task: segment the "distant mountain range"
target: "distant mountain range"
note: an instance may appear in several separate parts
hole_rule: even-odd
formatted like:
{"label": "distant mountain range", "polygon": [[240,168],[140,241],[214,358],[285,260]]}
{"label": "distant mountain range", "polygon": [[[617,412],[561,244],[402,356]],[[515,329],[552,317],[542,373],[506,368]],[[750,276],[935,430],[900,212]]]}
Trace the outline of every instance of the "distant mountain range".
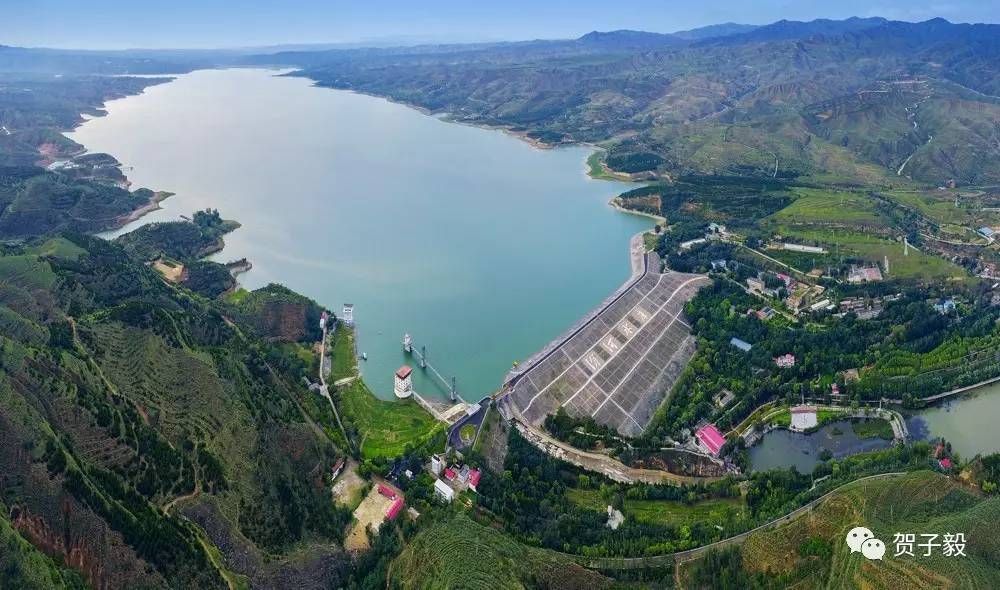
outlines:
{"label": "distant mountain range", "polygon": [[471,122],[513,128],[543,142],[604,142],[617,153],[614,162],[658,162],[655,169],[635,171],[630,163],[622,172],[649,174],[708,173],[830,175],[852,182],[871,182],[874,164],[882,183],[903,172],[924,182],[940,183],[952,179],[964,183],[1000,182],[1000,25],[954,24],[940,18],[917,23],[858,17],[843,20],[781,21],[762,26],[728,23],[669,33],[624,30],[591,32],[574,39],[381,47],[281,46],[261,49],[93,52],[0,47],[0,72],[132,74],[179,73],[203,67],[273,65],[294,67],[322,85],[382,95]]}
{"label": "distant mountain range", "polygon": [[741,24],[729,22],[718,24],[705,26],[688,30],[677,31],[671,34],[675,37],[691,41],[695,41],[709,38],[722,37],[749,32],[759,28],[759,25]]}
{"label": "distant mountain range", "polygon": [[1000,25],[954,24],[942,19],[913,23],[874,18],[852,18],[844,20],[782,21],[763,26],[727,24],[669,34],[627,30],[588,33],[579,39],[318,52],[289,52],[247,57],[242,63],[293,66],[322,85],[386,96],[474,123],[512,128],[543,142],[604,142],[623,172],[646,175],[713,174],[821,176],[845,182],[890,184],[899,175],[938,185],[952,179],[965,184],[1000,182]]}

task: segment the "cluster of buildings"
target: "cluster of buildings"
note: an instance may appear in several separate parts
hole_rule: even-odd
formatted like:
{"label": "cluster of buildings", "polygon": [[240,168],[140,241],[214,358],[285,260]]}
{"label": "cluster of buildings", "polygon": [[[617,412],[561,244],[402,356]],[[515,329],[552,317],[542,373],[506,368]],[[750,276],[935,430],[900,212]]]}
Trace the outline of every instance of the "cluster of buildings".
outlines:
{"label": "cluster of buildings", "polygon": [[943,315],[951,312],[956,309],[956,303],[954,299],[950,298],[940,300],[933,305],[934,310]]}
{"label": "cluster of buildings", "polygon": [[[834,309],[834,304],[827,298],[822,297],[826,287],[798,281],[786,273],[774,273],[773,276],[781,283],[781,287],[773,288],[768,287],[764,279],[766,273],[761,273],[756,277],[751,277],[745,280],[749,292],[776,299],[781,297],[781,288],[785,289],[785,295],[782,301],[788,309],[797,314],[804,311],[815,312]],[[762,319],[768,319],[773,316],[773,308],[763,308],[757,315]]]}
{"label": "cluster of buildings", "polygon": [[876,265],[870,266],[852,266],[848,273],[847,282],[851,284],[857,284],[875,282],[880,282],[884,279],[881,269]]}
{"label": "cluster of buildings", "polygon": [[436,496],[447,502],[451,502],[457,493],[467,489],[477,493],[482,474],[480,470],[466,465],[447,465],[447,458],[441,455],[432,455],[430,465],[431,473],[436,477],[434,488]]}
{"label": "cluster of buildings", "polygon": [[796,358],[794,355],[789,353],[773,358],[775,365],[779,368],[791,368],[795,366],[796,362]]}
{"label": "cluster of buildings", "polygon": [[866,320],[878,317],[882,312],[885,304],[900,299],[902,296],[901,292],[896,294],[882,297],[867,298],[861,297],[850,297],[842,299],[839,303],[839,313],[844,314],[852,313],[856,314],[859,319]]}
{"label": "cluster of buildings", "polygon": [[392,501],[392,502],[384,513],[386,520],[392,521],[396,518],[405,506],[404,498],[392,488],[384,484],[380,483],[378,486],[378,493],[383,496]]}
{"label": "cluster of buildings", "polygon": [[[703,237],[690,240],[680,243],[679,247],[681,251],[688,250],[697,245],[705,243],[711,240],[723,239],[729,236],[725,226],[717,223],[709,223],[706,232]],[[716,266],[713,261],[713,268]]]}

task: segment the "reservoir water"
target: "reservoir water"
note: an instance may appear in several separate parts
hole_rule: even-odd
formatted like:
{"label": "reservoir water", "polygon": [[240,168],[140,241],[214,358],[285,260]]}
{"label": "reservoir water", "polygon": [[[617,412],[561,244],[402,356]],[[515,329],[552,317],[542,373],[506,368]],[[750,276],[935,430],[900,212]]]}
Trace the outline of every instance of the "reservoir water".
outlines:
{"label": "reservoir water", "polygon": [[[649,220],[617,212],[606,203],[629,185],[588,179],[584,163],[591,150],[582,146],[543,151],[501,132],[450,123],[382,99],[315,87],[304,78],[278,76],[270,70],[202,70],[147,89],[144,94],[108,102],[107,116],[91,119],[67,135],[93,152],[107,152],[120,160],[134,186],[177,193],[137,223],[174,219],[211,206],[243,226],[226,238],[226,249],[215,258],[222,261],[248,257],[254,269],[239,280],[248,289],[279,281],[339,313],[343,302],[354,303],[366,381],[381,398],[391,397],[393,371],[408,359],[401,352],[402,333],[409,332],[443,373],[456,376],[460,392],[469,400],[495,390],[513,361],[530,356],[607,296],[629,276],[628,237],[650,226]],[[443,391],[418,373],[414,385],[418,392],[441,396]]]}
{"label": "reservoir water", "polygon": [[915,413],[907,418],[908,430],[913,438],[924,439],[943,437],[952,444],[952,448],[964,458],[970,458],[977,454],[1000,453],[1000,434],[996,429],[997,420],[1000,419],[1000,383],[995,383],[978,389],[974,392],[953,399]]}

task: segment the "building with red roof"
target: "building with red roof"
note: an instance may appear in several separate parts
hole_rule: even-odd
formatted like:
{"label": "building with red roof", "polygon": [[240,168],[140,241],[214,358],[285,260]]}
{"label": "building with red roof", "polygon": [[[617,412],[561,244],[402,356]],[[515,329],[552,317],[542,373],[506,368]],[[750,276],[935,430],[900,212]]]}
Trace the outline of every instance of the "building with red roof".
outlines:
{"label": "building with red roof", "polygon": [[786,354],[774,358],[775,364],[780,368],[790,368],[794,366],[796,361],[796,357],[791,354]]}
{"label": "building with red roof", "polygon": [[472,469],[469,474],[469,478],[468,480],[470,489],[478,493],[477,487],[479,484],[481,477],[481,473],[479,469]]}
{"label": "building with red roof", "polygon": [[945,457],[939,460],[939,467],[943,470],[950,470],[953,466],[952,462],[949,457]]}
{"label": "building with red roof", "polygon": [[725,438],[717,428],[712,424],[707,424],[696,431],[696,437],[700,446],[711,455],[717,456],[725,443]]}
{"label": "building with red roof", "polygon": [[390,487],[384,484],[380,483],[378,486],[378,493],[390,499],[393,499],[397,497],[397,493]]}
{"label": "building with red roof", "polygon": [[394,520],[398,515],[401,511],[404,506],[404,501],[402,497],[396,498],[389,508],[387,510],[385,514],[387,520]]}
{"label": "building with red roof", "polygon": [[449,467],[444,470],[444,476],[447,480],[452,481],[456,480],[457,475],[453,468]]}
{"label": "building with red roof", "polygon": [[394,393],[399,398],[407,398],[411,396],[413,392],[412,379],[411,380],[412,368],[406,365],[403,365],[397,369],[394,375]]}

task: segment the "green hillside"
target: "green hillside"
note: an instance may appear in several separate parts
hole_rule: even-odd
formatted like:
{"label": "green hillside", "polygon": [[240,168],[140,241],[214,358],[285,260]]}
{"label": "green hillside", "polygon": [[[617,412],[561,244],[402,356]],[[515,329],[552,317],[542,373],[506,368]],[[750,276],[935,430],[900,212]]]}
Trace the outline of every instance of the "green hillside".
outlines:
{"label": "green hillside", "polygon": [[567,556],[550,551],[525,546],[497,531],[477,524],[464,515],[459,514],[446,517],[421,531],[392,564],[392,577],[400,582],[404,589],[431,589],[464,588],[472,590],[498,590],[536,588],[585,590],[610,587],[611,581],[601,575],[580,566]]}
{"label": "green hillside", "polygon": [[255,63],[297,63],[304,68],[299,74],[324,85],[386,96],[472,123],[510,128],[545,143],[580,142],[603,143],[603,163],[616,172],[673,177],[684,173],[764,176],[782,178],[806,177],[827,182],[875,185],[906,184],[912,179],[939,185],[952,178],[963,184],[986,184],[1000,181],[995,123],[1000,115],[997,25],[953,24],[938,18],[919,23],[850,18],[844,21],[780,22],[751,32],[698,42],[632,31],[593,33],[575,40],[470,46],[430,46],[354,52],[305,52],[256,57]]}
{"label": "green hillside", "polygon": [[[288,349],[289,341],[311,333],[313,302],[288,296],[234,309],[224,302],[208,302],[165,284],[154,271],[113,243],[69,233],[58,240],[9,248],[0,257],[0,422],[0,469],[4,474],[3,498],[14,529],[4,521],[4,542],[14,543],[18,535],[60,563],[71,565],[90,586],[111,588],[222,587],[229,568],[264,586],[275,574],[292,581],[313,576],[316,561],[332,568],[326,579],[337,580],[345,561],[337,546],[351,515],[330,502],[328,473],[341,454],[325,433],[335,428],[329,408],[317,403],[301,380],[313,367]],[[207,552],[201,535],[180,513],[201,524],[224,557],[222,561]],[[323,550],[316,557],[285,562],[285,555],[315,545]],[[281,318],[280,329],[268,330],[275,322],[259,315],[265,312]],[[240,554],[223,538],[243,539]],[[20,550],[20,563],[41,558]],[[248,299],[255,302],[265,296],[254,292]],[[46,570],[30,567],[31,576]]]}
{"label": "green hillside", "polygon": [[[729,564],[740,563],[743,572],[759,586],[772,579],[781,587],[812,588],[861,588],[882,589],[905,588],[992,588],[1000,584],[1000,544],[993,529],[1000,515],[1000,499],[993,497],[987,499],[957,481],[932,472],[922,471],[895,477],[857,483],[825,500],[814,510],[788,524],[769,531],[754,533],[743,545],[738,556],[731,556]],[[920,533],[965,533],[966,544],[965,557],[945,557],[937,547],[932,557],[925,557],[923,548],[915,547],[915,556],[895,556],[894,534],[899,533],[916,533],[918,545],[922,540]],[[851,554],[845,542],[846,533],[855,526],[866,526],[887,544],[887,553],[882,561],[869,561],[859,553]],[[696,563],[684,566],[683,574],[689,581],[700,579],[704,565]],[[721,579],[731,574],[715,570],[712,574]]]}

